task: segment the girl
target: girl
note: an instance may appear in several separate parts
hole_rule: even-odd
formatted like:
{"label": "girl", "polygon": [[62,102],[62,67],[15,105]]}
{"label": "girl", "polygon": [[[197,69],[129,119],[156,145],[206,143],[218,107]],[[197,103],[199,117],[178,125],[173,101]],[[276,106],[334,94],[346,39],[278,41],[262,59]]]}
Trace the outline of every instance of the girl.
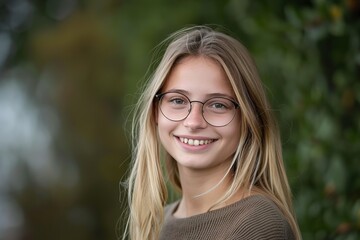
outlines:
{"label": "girl", "polygon": [[[128,234],[132,240],[179,239],[301,239],[300,234],[292,207],[290,190],[283,164],[280,137],[255,66],[245,47],[232,37],[203,26],[199,26],[181,30],[170,37],[168,46],[159,64],[144,91],[137,105],[133,128],[134,152],[133,166],[129,180],[129,193],[130,215],[124,239]],[[161,159],[165,159],[167,174],[173,186],[181,192],[181,199],[164,208],[167,198],[166,182],[163,173]]]}

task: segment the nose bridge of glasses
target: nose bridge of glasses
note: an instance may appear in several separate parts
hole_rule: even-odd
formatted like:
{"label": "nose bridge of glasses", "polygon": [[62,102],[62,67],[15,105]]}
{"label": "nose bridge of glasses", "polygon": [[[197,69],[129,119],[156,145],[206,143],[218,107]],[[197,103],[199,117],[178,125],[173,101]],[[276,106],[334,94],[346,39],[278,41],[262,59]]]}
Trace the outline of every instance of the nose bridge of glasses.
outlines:
{"label": "nose bridge of glasses", "polygon": [[[184,118],[185,120],[184,124],[187,126],[194,128],[200,127],[204,127],[205,125],[203,124],[207,123],[207,122],[203,114],[203,109],[204,103],[200,101],[189,101],[189,106],[187,116]],[[199,104],[193,104],[195,103],[201,103]]]}
{"label": "nose bridge of glasses", "polygon": [[189,101],[189,106],[190,104],[189,109],[189,115],[193,108],[193,103],[200,103],[201,104],[200,109],[202,114],[204,110],[203,111],[203,107],[205,103],[197,100],[193,100],[195,101]]}

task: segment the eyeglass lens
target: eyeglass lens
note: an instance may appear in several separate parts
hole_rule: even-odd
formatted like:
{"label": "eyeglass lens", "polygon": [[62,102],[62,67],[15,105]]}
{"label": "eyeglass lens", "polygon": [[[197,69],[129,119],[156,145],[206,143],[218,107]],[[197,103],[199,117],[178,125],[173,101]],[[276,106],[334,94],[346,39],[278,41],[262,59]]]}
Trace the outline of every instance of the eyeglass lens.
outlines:
{"label": "eyeglass lens", "polygon": [[168,119],[172,121],[180,121],[185,119],[191,112],[192,104],[197,103],[202,104],[202,114],[205,121],[211,125],[216,126],[224,126],[230,123],[234,117],[236,112],[236,106],[234,102],[224,97],[216,97],[208,99],[204,102],[196,101],[190,101],[186,95],[179,93],[172,92],[168,92],[161,95],[160,100],[160,109],[163,115]]}

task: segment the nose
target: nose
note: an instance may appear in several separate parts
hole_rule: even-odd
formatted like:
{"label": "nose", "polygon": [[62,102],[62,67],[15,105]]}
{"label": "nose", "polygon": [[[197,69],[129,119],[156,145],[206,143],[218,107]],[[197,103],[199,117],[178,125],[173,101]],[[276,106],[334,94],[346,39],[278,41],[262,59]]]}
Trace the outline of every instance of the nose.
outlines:
{"label": "nose", "polygon": [[191,129],[198,129],[205,128],[207,125],[207,123],[203,117],[203,115],[202,110],[203,112],[202,106],[204,106],[200,103],[196,104],[195,105],[193,101],[192,106],[190,112],[186,119],[184,121],[184,126],[185,126]]}

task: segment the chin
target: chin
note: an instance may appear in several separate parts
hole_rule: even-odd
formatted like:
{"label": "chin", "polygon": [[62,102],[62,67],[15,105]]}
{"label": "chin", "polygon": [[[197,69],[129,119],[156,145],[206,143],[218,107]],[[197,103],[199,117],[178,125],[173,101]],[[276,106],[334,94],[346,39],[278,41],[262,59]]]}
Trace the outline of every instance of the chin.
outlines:
{"label": "chin", "polygon": [[191,169],[196,170],[203,170],[208,169],[212,167],[213,167],[213,165],[207,162],[201,162],[201,161],[197,159],[198,160],[192,159],[194,160],[178,161],[177,160],[178,165],[182,167]]}

